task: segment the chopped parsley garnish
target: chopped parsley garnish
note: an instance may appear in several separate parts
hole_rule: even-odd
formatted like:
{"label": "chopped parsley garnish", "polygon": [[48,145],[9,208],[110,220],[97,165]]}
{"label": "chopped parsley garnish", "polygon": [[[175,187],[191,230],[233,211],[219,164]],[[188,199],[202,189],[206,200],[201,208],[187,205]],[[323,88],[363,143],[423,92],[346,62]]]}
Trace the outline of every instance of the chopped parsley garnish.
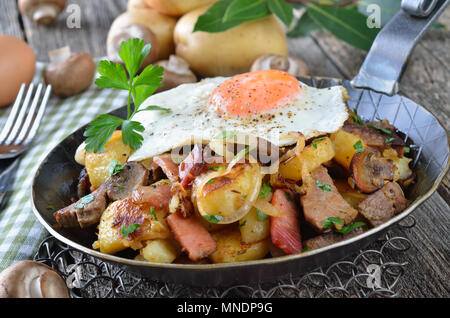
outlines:
{"label": "chopped parsley garnish", "polygon": [[323,191],[327,191],[328,192],[332,191],[332,189],[331,185],[327,184],[323,184],[320,180],[315,180],[316,185]]}
{"label": "chopped parsley garnish", "polygon": [[236,132],[232,131],[223,131],[215,137],[213,138],[216,139],[227,139],[232,138],[236,136]]}
{"label": "chopped parsley garnish", "polygon": [[325,139],[325,137],[319,137],[321,138],[317,138],[312,141],[312,146],[317,149],[317,144],[316,144],[317,142]]}
{"label": "chopped parsley garnish", "polygon": [[47,210],[52,211],[56,209],[51,205],[48,205],[50,206],[47,206]]}
{"label": "chopped parsley garnish", "polygon": [[89,194],[85,196],[81,199],[81,200],[79,204],[75,206],[76,209],[80,209],[84,208],[84,206],[88,204],[94,200],[94,196],[93,194]]}
{"label": "chopped parsley garnish", "polygon": [[152,215],[154,220],[156,221],[158,220],[155,210],[153,206],[151,206],[150,209],[150,211]]}
{"label": "chopped parsley garnish", "polygon": [[351,115],[350,113],[350,116],[354,123],[360,125],[360,126],[364,126],[364,123],[363,122],[359,117],[357,113],[357,111],[355,108],[352,113]]}
{"label": "chopped parsley garnish", "polygon": [[210,180],[205,183],[207,184],[211,184],[215,182],[215,180],[213,179]]}
{"label": "chopped parsley garnish", "polygon": [[410,148],[408,147],[403,147],[403,151],[406,153],[409,153],[410,152]]}
{"label": "chopped parsley garnish", "polygon": [[344,235],[348,234],[352,232],[358,228],[367,225],[363,222],[356,222],[344,226],[340,229],[335,229],[335,231]]}
{"label": "chopped parsley garnish", "polygon": [[343,220],[339,217],[330,217],[326,219],[325,219],[322,224],[323,227],[322,230],[326,230],[332,226],[334,224],[341,225],[343,224]]}
{"label": "chopped parsley garnish", "polygon": [[126,237],[131,234],[135,231],[140,227],[140,224],[132,224],[128,226],[123,226],[120,231],[120,233],[122,233],[124,238],[128,238]]}
{"label": "chopped parsley garnish", "polygon": [[208,168],[208,170],[212,170],[217,171],[221,169],[223,167],[221,166],[216,166]]}
{"label": "chopped parsley garnish", "polygon": [[268,219],[269,217],[270,216],[266,214],[258,209],[256,209],[257,215],[258,222],[259,221],[264,221]]}
{"label": "chopped parsley garnish", "polygon": [[345,214],[349,214],[345,211],[340,210],[339,213]]}
{"label": "chopped parsley garnish", "polygon": [[378,130],[386,134],[387,134],[391,135],[392,133],[391,131],[387,129],[381,128],[374,126],[369,125],[366,127],[376,130]]}
{"label": "chopped parsley garnish", "polygon": [[119,190],[123,190],[124,188],[124,186],[120,185],[115,185],[114,187],[118,188]]}
{"label": "chopped parsley garnish", "polygon": [[261,188],[260,192],[258,196],[259,199],[264,198],[265,198],[270,194],[272,190],[271,186],[265,183],[264,182]]}
{"label": "chopped parsley garnish", "polygon": [[[100,76],[95,80],[95,84],[101,88],[113,88],[128,91],[127,115],[126,119],[121,118],[110,114],[103,114],[89,124],[84,133],[86,140],[86,151],[98,153],[103,151],[106,144],[115,130],[121,127],[123,143],[136,150],[142,145],[143,137],[141,134],[145,129],[140,122],[131,120],[135,114],[141,111],[160,111],[168,113],[170,109],[152,105],[140,108],[141,104],[150,96],[162,85],[162,78],[164,71],[164,67],[149,65],[139,74],[138,73],[144,59],[150,52],[151,44],[145,44],[144,40],[137,38],[132,38],[121,43],[120,48],[118,52],[123,64],[104,60],[100,61],[97,69]],[[132,101],[135,107],[133,112],[131,106]]]}
{"label": "chopped parsley garnish", "polygon": [[395,139],[396,138],[392,137],[385,140],[385,142],[386,144],[391,142],[395,140]]}
{"label": "chopped parsley garnish", "polygon": [[303,247],[302,250],[302,252],[306,252],[310,250],[310,248],[308,247]]}
{"label": "chopped parsley garnish", "polygon": [[363,152],[364,152],[364,148],[362,144],[361,140],[358,140],[353,146],[353,147],[356,151],[357,154],[359,154]]}
{"label": "chopped parsley garnish", "polygon": [[203,218],[205,218],[208,222],[216,224],[222,220],[223,218],[222,216],[218,215],[204,215]]}
{"label": "chopped parsley garnish", "polygon": [[239,224],[239,228],[245,226],[247,221],[245,220],[244,222],[240,223]]}
{"label": "chopped parsley garnish", "polygon": [[124,169],[124,165],[120,164],[119,164],[118,160],[112,160],[109,165],[108,168],[110,177],[117,174]]}

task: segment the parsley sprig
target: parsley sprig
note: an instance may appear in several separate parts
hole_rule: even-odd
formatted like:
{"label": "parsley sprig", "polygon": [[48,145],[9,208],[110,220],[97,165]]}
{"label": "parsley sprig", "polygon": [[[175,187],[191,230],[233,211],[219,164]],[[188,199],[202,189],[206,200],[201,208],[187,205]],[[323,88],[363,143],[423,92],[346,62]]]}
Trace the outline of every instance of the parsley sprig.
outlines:
{"label": "parsley sprig", "polygon": [[[119,117],[108,114],[103,114],[90,123],[84,134],[86,141],[86,151],[98,153],[103,151],[106,143],[111,137],[114,131],[121,126],[122,132],[122,140],[124,144],[128,145],[133,149],[138,149],[142,144],[143,138],[141,133],[145,130],[141,123],[132,120],[133,116],[140,111],[149,111],[149,110],[169,112],[171,110],[157,106],[150,106],[140,109],[141,104],[161,86],[164,69],[160,66],[148,65],[138,76],[137,74],[145,57],[150,53],[151,44],[146,44],[142,39],[135,38],[122,42],[119,51],[119,55],[125,67],[121,64],[105,60],[100,61],[98,68],[98,72],[101,76],[94,81],[96,85],[101,88],[114,88],[128,91],[127,118],[123,119]],[[134,111],[132,111],[131,106],[132,100],[134,104]]]}

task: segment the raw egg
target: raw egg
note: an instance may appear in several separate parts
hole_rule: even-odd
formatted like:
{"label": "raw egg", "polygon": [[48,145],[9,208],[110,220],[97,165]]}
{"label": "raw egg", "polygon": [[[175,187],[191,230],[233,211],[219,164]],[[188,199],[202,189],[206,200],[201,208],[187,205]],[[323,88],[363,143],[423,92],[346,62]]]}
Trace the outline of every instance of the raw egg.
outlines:
{"label": "raw egg", "polygon": [[22,40],[12,36],[6,35],[0,35],[0,107],[7,106],[14,102],[22,83],[30,83],[35,73],[36,58],[35,55],[27,43]]}

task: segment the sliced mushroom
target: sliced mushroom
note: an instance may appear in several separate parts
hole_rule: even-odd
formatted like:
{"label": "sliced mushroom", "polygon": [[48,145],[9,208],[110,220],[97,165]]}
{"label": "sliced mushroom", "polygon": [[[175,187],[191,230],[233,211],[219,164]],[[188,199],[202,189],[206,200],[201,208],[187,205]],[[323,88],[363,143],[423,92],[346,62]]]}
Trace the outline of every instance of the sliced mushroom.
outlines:
{"label": "sliced mushroom", "polygon": [[76,94],[88,88],[92,83],[96,70],[96,65],[90,54],[83,52],[72,54],[69,47],[62,47],[64,48],[49,52],[50,62],[47,66],[44,73],[44,79],[46,84],[51,84],[53,93],[61,97],[68,97]]}
{"label": "sliced mushroom", "polygon": [[162,86],[158,88],[157,92],[167,90],[178,86],[185,83],[193,83],[197,81],[195,74],[189,69],[189,64],[183,59],[175,55],[170,55],[169,60],[165,60],[159,61],[156,64],[164,67],[164,72],[163,77]]}
{"label": "sliced mushroom", "polygon": [[107,195],[111,201],[115,201],[124,199],[130,196],[133,191],[140,186],[143,186],[147,185],[149,176],[149,170],[144,167],[141,163],[137,162],[129,162],[124,165],[124,169],[117,174],[112,176],[108,183]]}
{"label": "sliced mushroom", "polygon": [[66,0],[19,0],[18,4],[20,12],[28,17],[33,20],[36,24],[43,25],[47,25],[52,23],[56,20],[58,15],[62,12],[66,4]]}
{"label": "sliced mushroom", "polygon": [[281,70],[289,73],[295,76],[309,76],[309,70],[307,66],[301,59],[294,57],[290,56],[286,56],[265,54],[256,59],[251,67],[251,71],[265,70],[272,69]]}
{"label": "sliced mushroom", "polygon": [[354,154],[350,166],[351,176],[354,183],[359,190],[365,193],[371,193],[381,188],[386,183],[384,182],[393,180],[394,174],[394,166],[392,160],[382,157],[380,152],[376,148],[368,147],[362,152]]}
{"label": "sliced mushroom", "polygon": [[144,40],[145,44],[151,44],[151,48],[150,52],[143,61],[141,67],[141,71],[147,66],[156,60],[159,54],[159,47],[156,35],[148,28],[141,24],[132,24],[123,28],[119,28],[111,29],[109,33],[107,39],[107,51],[108,59],[116,63],[123,63],[118,53],[122,42],[127,40],[131,38],[138,38]]}
{"label": "sliced mushroom", "polygon": [[69,293],[65,281],[54,271],[49,267],[41,263],[26,260],[14,263],[0,273],[0,298],[69,298]]}

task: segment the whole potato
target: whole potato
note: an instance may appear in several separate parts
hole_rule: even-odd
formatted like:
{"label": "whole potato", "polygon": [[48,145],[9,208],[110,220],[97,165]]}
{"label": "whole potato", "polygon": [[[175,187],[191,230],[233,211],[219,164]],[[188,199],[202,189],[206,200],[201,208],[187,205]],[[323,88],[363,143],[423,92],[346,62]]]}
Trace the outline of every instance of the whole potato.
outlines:
{"label": "whole potato", "polygon": [[160,12],[172,16],[180,16],[195,9],[212,3],[218,0],[145,0],[146,4],[150,7],[155,9]]}
{"label": "whole potato", "polygon": [[198,31],[194,33],[192,32],[195,24],[199,16],[203,14],[208,8],[208,5],[190,12],[180,18],[175,27],[174,38],[176,49],[176,54],[186,60],[193,71],[205,77],[222,76],[229,76],[249,71],[250,68],[255,59],[264,54],[270,54],[287,55],[288,51],[286,35],[280,22],[273,16],[269,16],[265,18],[245,23],[238,26],[219,33],[210,33]]}
{"label": "whole potato", "polygon": [[109,34],[115,34],[119,30],[124,28],[132,24],[140,24],[151,30],[156,36],[159,48],[159,53],[156,60],[167,59],[174,50],[173,33],[176,22],[175,18],[162,14],[153,9],[147,8],[139,8],[131,8],[127,11],[116,18],[110,27]]}

